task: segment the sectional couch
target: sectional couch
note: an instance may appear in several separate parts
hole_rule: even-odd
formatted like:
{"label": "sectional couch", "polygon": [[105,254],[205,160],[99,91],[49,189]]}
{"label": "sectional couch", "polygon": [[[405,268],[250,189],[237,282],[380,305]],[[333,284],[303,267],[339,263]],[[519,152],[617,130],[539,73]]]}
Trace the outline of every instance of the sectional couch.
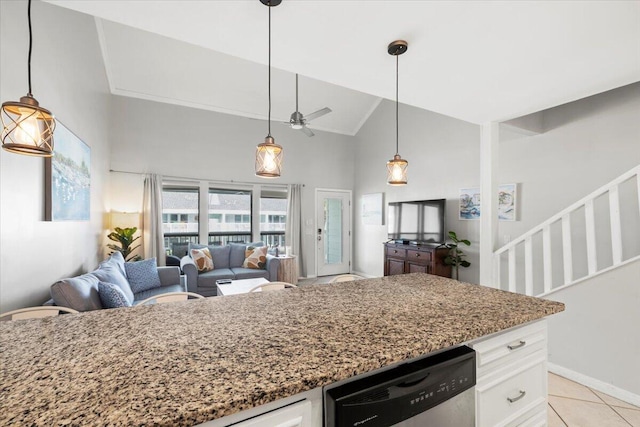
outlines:
{"label": "sectional couch", "polygon": [[180,281],[180,268],[175,266],[169,267],[157,267],[151,271],[151,275],[157,271],[159,286],[139,292],[134,292],[135,287],[131,287],[126,273],[125,262],[120,252],[114,252],[108,259],[102,262],[96,270],[79,276],[60,280],[52,285],[50,290],[52,299],[48,301],[46,305],[55,305],[68,307],[80,311],[98,310],[104,308],[99,293],[99,283],[104,282],[117,285],[130,300],[131,305],[135,305],[143,300],[163,293],[185,291],[185,287]]}
{"label": "sectional couch", "polygon": [[[274,256],[267,254],[266,259],[266,265],[265,269],[243,268],[247,246],[264,246],[264,242],[254,243],[232,243],[222,246],[208,246],[196,244],[190,244],[186,255],[181,260],[181,268],[187,279],[188,291],[200,294],[206,297],[217,295],[216,279],[229,279],[236,280],[252,278],[264,278],[270,281],[277,281],[280,260]],[[194,261],[191,257],[191,249],[200,249],[205,247],[209,249],[213,261],[214,269],[206,272],[199,272]]]}

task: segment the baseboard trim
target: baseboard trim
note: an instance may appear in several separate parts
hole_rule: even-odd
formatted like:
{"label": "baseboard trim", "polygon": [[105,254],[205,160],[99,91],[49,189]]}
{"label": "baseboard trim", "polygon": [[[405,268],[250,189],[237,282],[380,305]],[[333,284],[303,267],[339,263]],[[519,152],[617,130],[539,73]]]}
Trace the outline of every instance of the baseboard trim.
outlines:
{"label": "baseboard trim", "polygon": [[640,406],[640,395],[638,395],[605,382],[571,370],[550,362],[548,362],[548,370],[553,373],[593,389],[601,392],[628,403],[636,406]]}

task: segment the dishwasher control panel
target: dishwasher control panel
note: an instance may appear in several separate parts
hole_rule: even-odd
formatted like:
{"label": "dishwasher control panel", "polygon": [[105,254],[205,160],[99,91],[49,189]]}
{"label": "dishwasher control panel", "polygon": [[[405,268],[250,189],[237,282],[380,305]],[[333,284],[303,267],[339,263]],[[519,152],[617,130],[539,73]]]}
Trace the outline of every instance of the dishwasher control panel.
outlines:
{"label": "dishwasher control panel", "polygon": [[432,408],[475,386],[475,351],[465,346],[456,348],[408,362],[387,370],[351,380],[335,387],[327,386],[324,391],[325,427],[387,427],[408,419]]}

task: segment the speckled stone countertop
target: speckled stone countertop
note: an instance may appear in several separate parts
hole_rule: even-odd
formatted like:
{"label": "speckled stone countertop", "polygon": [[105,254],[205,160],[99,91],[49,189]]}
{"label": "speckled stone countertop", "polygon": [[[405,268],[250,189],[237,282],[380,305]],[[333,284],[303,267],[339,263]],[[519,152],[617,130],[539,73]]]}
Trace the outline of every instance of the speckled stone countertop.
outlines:
{"label": "speckled stone countertop", "polygon": [[458,282],[425,274],[410,274],[327,285],[313,285],[291,290],[228,296],[157,305],[98,311],[49,318],[0,323],[0,425],[115,425],[122,426],[147,425],[185,426],[197,424],[305,391],[397,362],[468,341],[562,311],[563,304]]}

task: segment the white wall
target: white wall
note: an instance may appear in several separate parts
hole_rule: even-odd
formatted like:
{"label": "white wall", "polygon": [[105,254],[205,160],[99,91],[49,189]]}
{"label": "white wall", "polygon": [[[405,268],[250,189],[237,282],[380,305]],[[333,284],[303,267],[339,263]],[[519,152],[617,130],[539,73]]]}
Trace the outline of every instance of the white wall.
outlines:
{"label": "white wall", "polygon": [[[56,280],[95,268],[103,253],[103,218],[105,198],[104,194],[108,172],[108,134],[109,94],[94,21],[88,16],[37,1],[32,3],[33,41],[32,72],[33,94],[43,107],[52,111],[57,118],[91,147],[91,220],[87,222],[44,222],[44,161],[40,158],[17,155],[0,149],[0,311],[41,304],[49,298],[49,288]],[[0,101],[16,101],[27,93],[27,68],[28,34],[26,1],[0,1]]]}
{"label": "white wall", "polygon": [[[305,185],[302,195],[302,216],[304,220],[314,221],[315,188],[353,189],[353,137],[318,131],[312,139],[279,123],[272,123],[272,134],[277,142],[284,150],[283,170],[281,178],[274,180],[259,179],[254,175],[255,145],[264,141],[267,131],[267,122],[218,113],[136,99],[113,96],[111,113],[112,123],[111,166],[112,170],[145,173],[157,173],[167,176],[191,178],[206,180],[278,184],[299,183]],[[128,210],[137,197],[141,206],[142,182],[140,176],[113,172],[110,206],[115,210]],[[308,234],[303,241],[307,274],[315,274],[315,255],[314,226],[306,226]]]}
{"label": "white wall", "polygon": [[562,367],[633,393],[640,397],[640,365],[637,360],[640,353],[640,339],[638,339],[638,326],[640,322],[640,287],[637,282],[640,275],[640,262],[636,261],[625,266],[550,295],[550,299],[564,303],[566,307],[565,311],[549,318],[549,361]]}
{"label": "white wall", "polygon": [[[454,230],[459,237],[469,239],[472,243],[471,247],[463,249],[472,265],[468,269],[460,268],[460,280],[477,283],[479,278],[478,257],[479,221],[462,221],[458,219],[458,200],[460,188],[479,186],[479,152],[480,130],[479,126],[438,114],[401,104],[399,110],[400,122],[399,154],[408,161],[408,185],[397,187],[387,185],[386,163],[395,153],[395,102],[383,101],[356,136],[356,173],[354,195],[354,227],[355,231],[354,258],[354,271],[374,276],[383,276],[383,242],[387,242],[386,206],[387,202],[447,198],[445,230]],[[363,225],[360,215],[362,194],[383,192],[385,201],[385,226]]]}

